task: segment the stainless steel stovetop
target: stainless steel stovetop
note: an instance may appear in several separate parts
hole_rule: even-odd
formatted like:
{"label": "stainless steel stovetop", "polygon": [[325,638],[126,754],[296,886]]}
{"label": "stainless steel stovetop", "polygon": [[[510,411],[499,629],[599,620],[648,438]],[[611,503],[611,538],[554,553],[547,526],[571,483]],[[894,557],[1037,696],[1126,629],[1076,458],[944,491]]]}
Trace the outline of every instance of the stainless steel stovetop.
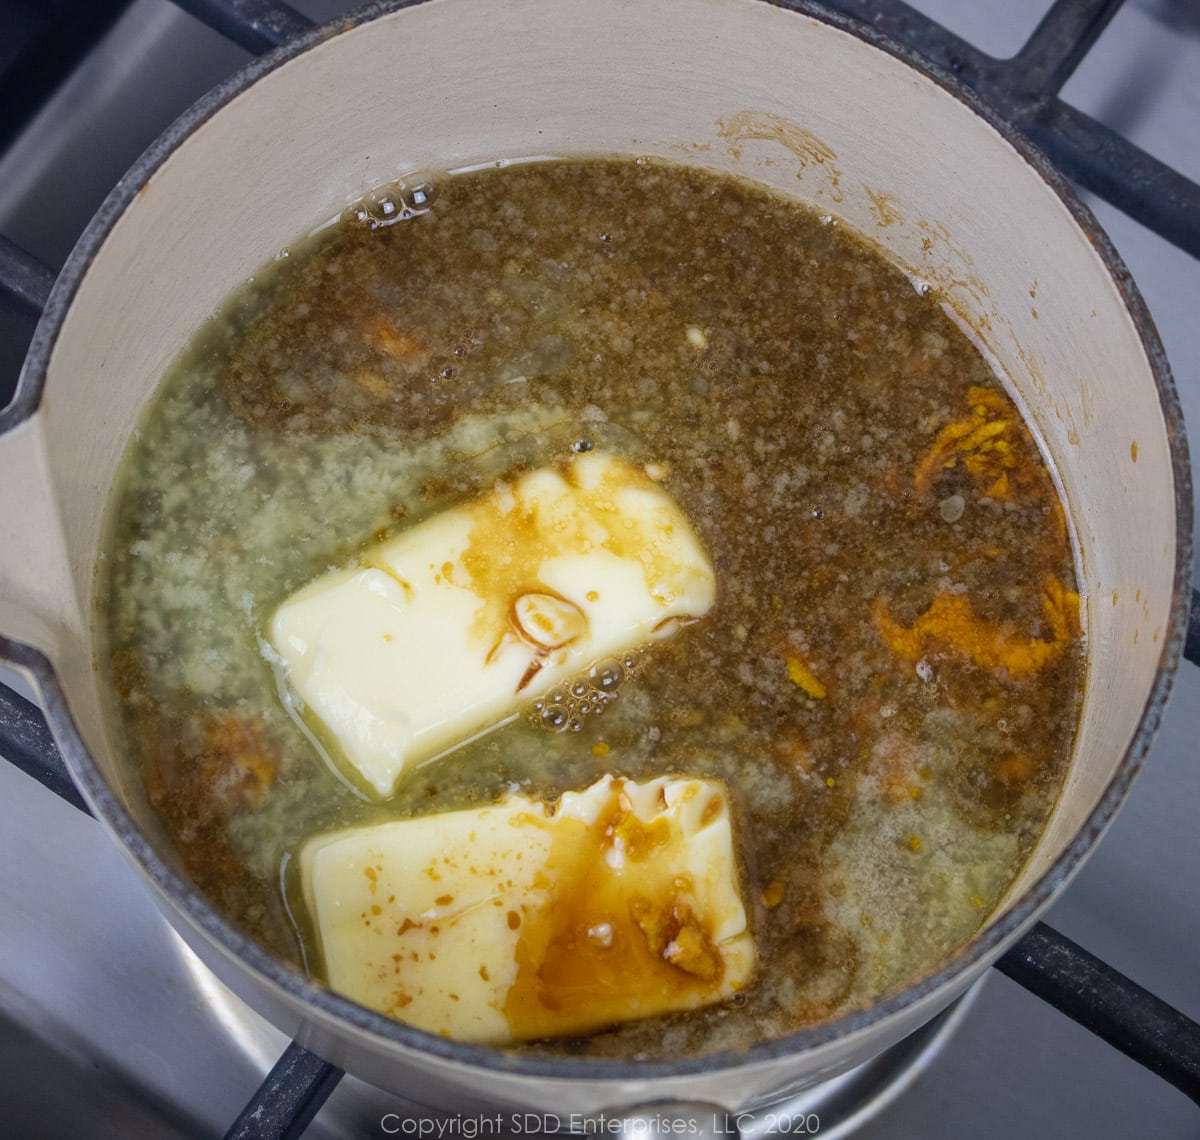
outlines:
{"label": "stainless steel stovetop", "polygon": [[[0,763],[0,1132],[11,1137],[217,1137],[232,1122],[287,1042],[214,982],[162,920],[132,871],[100,828],[12,767]],[[913,1085],[853,1134],[866,1140],[1080,1136],[1095,1140],[1195,1137],[1200,1130],[1195,1107],[1180,1094],[1001,976],[992,975]],[[190,103],[249,57],[163,0],[138,0],[0,161],[0,231],[51,265],[60,265],[92,211],[141,149]],[[1158,740],[1124,810],[1087,866],[1047,917],[1053,925],[1194,1018],[1200,1015],[1200,672],[1185,662]],[[1063,97],[1195,180],[1200,180],[1200,0],[1130,0],[1067,86]],[[1171,360],[1189,425],[1200,425],[1200,264],[1107,206],[1092,203],[1149,303]],[[994,56],[1014,53],[1048,7],[1050,0],[910,0],[918,8]],[[399,1134],[363,1087],[347,1080],[334,1094],[306,1137]],[[18,321],[0,319],[0,362],[14,355],[28,330]],[[350,5],[303,1],[294,5],[317,20],[335,16]],[[832,1133],[837,1121],[827,1119],[818,1135]]]}

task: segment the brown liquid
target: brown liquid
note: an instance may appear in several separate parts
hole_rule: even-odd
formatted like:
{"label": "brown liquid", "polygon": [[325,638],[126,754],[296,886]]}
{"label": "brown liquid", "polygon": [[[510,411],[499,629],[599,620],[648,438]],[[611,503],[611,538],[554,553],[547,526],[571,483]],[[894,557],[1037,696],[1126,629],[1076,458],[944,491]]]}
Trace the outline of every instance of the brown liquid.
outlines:
{"label": "brown liquid", "polygon": [[[753,983],[729,1003],[543,1046],[585,1055],[668,1056],[743,1046],[858,1008],[926,973],[976,932],[1030,854],[1068,769],[1083,666],[1073,559],[1062,511],[1036,444],[984,360],[943,311],[863,240],[751,185],[663,164],[610,161],[532,164],[445,178],[431,212],[381,230],[336,226],[261,275],[173,370],[126,463],[101,579],[125,748],[186,869],[223,912],[281,954],[320,970],[304,910],[280,868],[308,836],[341,826],[490,801],[514,785],[550,798],[612,772],[638,779],[677,773],[722,779],[730,790],[743,889],[760,963]],[[556,735],[525,718],[414,773],[388,805],[368,803],[342,781],[284,710],[258,640],[276,604],[302,584],[432,514],[569,455],[581,440],[660,470],[716,566],[718,601],[704,620],[653,646],[600,715]],[[580,949],[579,928],[599,915],[585,891],[530,924],[548,954],[541,977],[522,976],[520,1017],[544,1016],[604,956]],[[621,937],[657,946],[663,925],[631,911],[617,917]]]}

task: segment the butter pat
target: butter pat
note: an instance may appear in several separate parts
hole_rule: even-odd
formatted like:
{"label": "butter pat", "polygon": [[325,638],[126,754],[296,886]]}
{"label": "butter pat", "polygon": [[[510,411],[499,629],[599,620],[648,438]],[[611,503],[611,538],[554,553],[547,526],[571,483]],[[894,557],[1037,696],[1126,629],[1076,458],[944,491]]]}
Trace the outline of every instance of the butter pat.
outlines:
{"label": "butter pat", "polygon": [[750,981],[756,954],[741,900],[725,788],[717,781],[664,777],[640,784],[608,775],[584,791],[565,793],[555,809],[519,794],[493,805],[342,831],[307,841],[300,858],[304,895],[317,930],[330,988],[390,1016],[443,1036],[491,1044],[586,1033],[624,1021],[697,1008],[729,997]]}
{"label": "butter pat", "polygon": [[706,613],[715,598],[713,567],[690,525],[668,493],[627,461],[594,453],[575,457],[561,468],[538,469],[486,496],[440,514],[370,551],[358,566],[329,573],[285,600],[273,617],[269,634],[291,692],[322,733],[376,794],[388,796],[406,767],[440,754],[512,716],[519,706],[606,656],[638,646]]}

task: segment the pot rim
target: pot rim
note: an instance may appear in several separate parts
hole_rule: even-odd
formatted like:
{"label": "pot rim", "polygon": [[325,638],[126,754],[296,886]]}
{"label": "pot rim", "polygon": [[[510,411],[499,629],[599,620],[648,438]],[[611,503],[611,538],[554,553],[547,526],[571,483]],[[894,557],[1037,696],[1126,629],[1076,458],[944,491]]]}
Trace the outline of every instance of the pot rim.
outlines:
{"label": "pot rim", "polygon": [[[313,982],[234,927],[150,843],[102,775],[74,723],[65,694],[50,659],[31,646],[0,636],[0,657],[32,674],[43,700],[47,717],[73,778],[98,818],[104,821],[151,882],[192,925],[262,980],[324,1016],[350,1025],[392,1045],[474,1068],[539,1079],[622,1081],[679,1077],[762,1063],[814,1049],[882,1022],[952,982],[972,967],[986,967],[1031,924],[1078,869],[1123,802],[1156,734],[1184,644],[1190,604],[1192,484],[1182,410],[1163,346],[1147,308],[1125,265],[1087,206],[1039,149],[956,77],[871,26],[821,6],[813,0],[743,0],[784,9],[847,33],[915,70],[957,99],[1013,148],[1063,203],[1106,267],[1133,322],[1153,374],[1169,440],[1176,512],[1176,552],[1170,613],[1155,675],[1136,729],[1114,775],[1081,828],[1043,874],[996,920],[933,971],[903,990],[831,1021],[751,1046],[676,1060],[651,1062],[538,1056],[446,1039],[391,1019]],[[256,60],[206,94],[167,129],[116,184],[82,234],[59,275],[30,346],[13,403],[0,413],[0,433],[31,417],[40,403],[54,346],[79,287],[112,229],[152,176],[195,131],[258,80],[336,35],[428,0],[377,0],[329,24],[317,27]]]}

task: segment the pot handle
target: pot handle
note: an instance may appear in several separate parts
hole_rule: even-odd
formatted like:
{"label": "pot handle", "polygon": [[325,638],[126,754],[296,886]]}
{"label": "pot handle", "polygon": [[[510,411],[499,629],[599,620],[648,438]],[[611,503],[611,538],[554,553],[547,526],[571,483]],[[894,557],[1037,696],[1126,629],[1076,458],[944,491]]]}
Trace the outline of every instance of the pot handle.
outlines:
{"label": "pot handle", "polygon": [[[34,685],[47,708],[62,703],[57,677],[45,651],[54,647],[65,598],[74,597],[64,581],[69,572],[58,516],[53,504],[49,474],[43,459],[41,423],[37,414],[42,395],[42,379],[26,369],[21,373],[13,400],[0,413],[0,571],[0,660],[14,667]],[[89,810],[73,783],[40,709],[5,685],[0,685],[0,754],[81,810]],[[54,271],[0,234],[0,293],[7,294],[18,309],[38,315],[48,307],[56,278]],[[48,334],[41,325],[34,338]]]}
{"label": "pot handle", "polygon": [[[55,497],[55,483],[46,445],[44,417],[37,411],[37,398],[24,385],[11,405],[0,412],[0,634],[60,659],[64,638],[84,625],[63,530],[63,523]],[[0,652],[0,657],[22,668],[7,652]]]}
{"label": "pot handle", "polygon": [[[39,411],[43,395],[44,372],[26,366],[21,373],[12,403],[0,410],[0,553],[0,633],[54,656],[61,636],[59,631],[78,627],[78,614],[69,608],[77,606],[45,444],[45,422]],[[69,300],[62,291],[55,293],[55,272],[0,234],[0,291],[9,294],[18,307],[28,312],[59,315]],[[31,355],[48,356],[46,340],[53,335],[45,319],[35,330]],[[0,656],[22,667],[6,650]]]}

